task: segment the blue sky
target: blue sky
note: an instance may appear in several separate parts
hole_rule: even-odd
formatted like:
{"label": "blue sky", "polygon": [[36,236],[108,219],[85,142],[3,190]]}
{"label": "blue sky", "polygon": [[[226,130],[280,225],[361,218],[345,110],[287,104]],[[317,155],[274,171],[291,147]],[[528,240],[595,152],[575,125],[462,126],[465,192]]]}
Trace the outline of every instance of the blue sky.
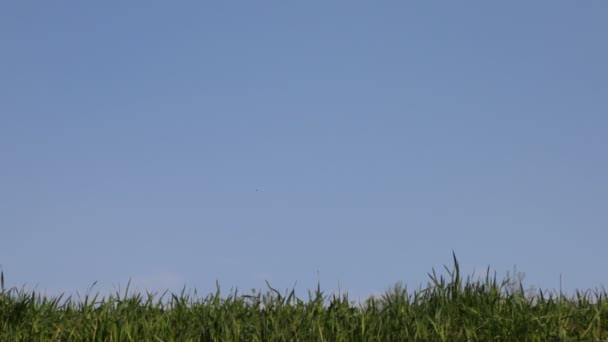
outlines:
{"label": "blue sky", "polygon": [[501,275],[516,265],[530,285],[557,289],[561,273],[564,289],[607,286],[608,232],[608,50],[606,44],[608,5],[605,1],[469,2],[399,1],[187,1],[176,3],[153,1],[5,1],[0,4],[0,259],[8,283],[61,291],[84,290],[96,280],[102,290],[133,279],[139,286],[153,289],[195,287],[204,292],[214,288],[216,279],[225,287],[262,288],[266,279],[279,288],[310,289],[320,280],[322,287],[365,295],[403,281],[413,287],[427,282],[427,272],[450,262],[454,250],[466,271],[483,271],[489,265]]}

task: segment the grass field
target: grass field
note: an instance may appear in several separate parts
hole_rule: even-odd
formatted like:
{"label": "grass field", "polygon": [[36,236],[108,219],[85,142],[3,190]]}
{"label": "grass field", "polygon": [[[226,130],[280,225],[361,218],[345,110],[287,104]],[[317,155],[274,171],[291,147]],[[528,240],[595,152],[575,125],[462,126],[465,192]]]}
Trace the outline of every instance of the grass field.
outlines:
{"label": "grass field", "polygon": [[80,297],[45,297],[38,293],[4,286],[4,274],[1,275],[0,314],[0,341],[608,341],[608,304],[606,290],[578,291],[569,296],[554,292],[525,293],[523,284],[514,284],[513,279],[498,280],[488,272],[483,279],[464,278],[460,273],[458,262],[454,256],[454,263],[444,276],[431,271],[428,287],[411,292],[398,283],[380,297],[371,297],[360,304],[350,300],[347,294],[326,296],[319,287],[304,298],[297,298],[294,291],[282,293],[269,286],[267,292],[242,294],[235,290],[225,294],[220,291],[201,297],[194,292],[156,294],[120,293],[103,297],[91,293]]}

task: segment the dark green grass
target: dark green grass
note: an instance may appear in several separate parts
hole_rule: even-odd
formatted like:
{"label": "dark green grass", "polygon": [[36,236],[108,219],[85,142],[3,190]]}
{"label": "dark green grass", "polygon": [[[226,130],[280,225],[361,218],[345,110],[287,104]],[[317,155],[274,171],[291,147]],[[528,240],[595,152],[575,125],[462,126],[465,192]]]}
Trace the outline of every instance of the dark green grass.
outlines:
{"label": "dark green grass", "polygon": [[454,257],[454,264],[445,277],[431,272],[428,287],[411,292],[398,284],[379,297],[371,297],[361,303],[355,303],[346,295],[326,295],[318,288],[303,299],[296,296],[294,291],[282,293],[270,287],[266,293],[242,294],[235,290],[223,295],[218,288],[217,292],[201,297],[195,293],[164,294],[118,293],[104,297],[88,294],[81,298],[48,297],[21,289],[4,287],[4,274],[1,275],[0,312],[0,341],[608,341],[608,306],[605,289],[585,292],[577,291],[571,296],[540,291],[534,294],[526,294],[521,283],[515,285],[511,278],[499,281],[488,272],[484,279],[462,278],[458,263]]}

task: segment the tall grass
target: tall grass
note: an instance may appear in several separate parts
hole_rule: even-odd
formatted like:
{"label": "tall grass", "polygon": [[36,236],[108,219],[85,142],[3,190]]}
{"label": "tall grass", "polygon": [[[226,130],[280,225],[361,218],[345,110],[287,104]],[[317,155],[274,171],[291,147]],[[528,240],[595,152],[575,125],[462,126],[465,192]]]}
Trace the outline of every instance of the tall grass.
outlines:
{"label": "tall grass", "polygon": [[282,293],[268,285],[268,291],[242,294],[235,289],[223,295],[218,285],[216,292],[202,297],[195,292],[154,294],[119,292],[103,297],[88,293],[81,297],[47,297],[23,288],[4,288],[4,274],[0,273],[0,341],[608,341],[608,305],[605,289],[585,292],[577,291],[571,297],[560,293],[539,291],[534,294],[526,294],[521,283],[514,285],[510,278],[499,281],[487,271],[484,280],[461,276],[458,261],[454,256],[452,269],[446,267],[447,275],[438,275],[433,269],[427,288],[411,291],[399,283],[380,296],[367,298],[363,303],[355,303],[345,294],[328,296],[318,287],[305,298],[298,298],[294,291]]}

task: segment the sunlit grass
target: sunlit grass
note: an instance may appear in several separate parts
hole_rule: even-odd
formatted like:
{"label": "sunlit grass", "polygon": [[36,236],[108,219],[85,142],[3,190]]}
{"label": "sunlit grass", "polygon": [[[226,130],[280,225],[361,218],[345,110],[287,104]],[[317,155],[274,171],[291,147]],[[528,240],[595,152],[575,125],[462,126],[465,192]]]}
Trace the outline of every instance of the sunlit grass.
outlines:
{"label": "sunlit grass", "polygon": [[352,301],[347,294],[327,295],[318,287],[305,298],[298,298],[294,291],[282,293],[268,285],[268,291],[243,294],[235,290],[223,294],[218,287],[215,293],[200,297],[196,291],[164,294],[142,293],[117,292],[108,296],[88,293],[77,297],[47,297],[23,288],[4,288],[4,273],[0,274],[0,341],[608,341],[608,306],[605,289],[592,291],[577,291],[571,296],[553,292],[525,293],[523,285],[508,278],[500,281],[488,271],[483,280],[461,276],[458,262],[455,256],[452,268],[446,268],[447,276],[439,275],[433,270],[427,287],[413,291],[398,283],[381,296],[371,297],[360,303]]}

